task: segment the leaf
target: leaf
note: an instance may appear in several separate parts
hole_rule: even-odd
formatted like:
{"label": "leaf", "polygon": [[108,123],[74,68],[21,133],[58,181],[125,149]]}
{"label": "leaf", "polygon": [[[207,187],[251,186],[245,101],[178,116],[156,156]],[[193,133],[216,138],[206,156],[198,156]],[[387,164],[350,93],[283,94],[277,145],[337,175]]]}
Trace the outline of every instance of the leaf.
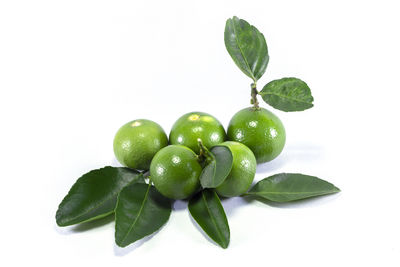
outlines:
{"label": "leaf", "polygon": [[207,165],[206,165],[201,174],[199,179],[203,188],[215,188],[222,184],[231,171],[233,163],[233,158],[232,153],[228,147],[224,146],[214,146],[210,151],[213,156],[213,160]]}
{"label": "leaf", "polygon": [[119,192],[126,186],[131,183],[143,180],[143,176],[138,172],[129,168],[113,167],[108,166],[100,169],[93,170],[85,174],[77,180],[60,204],[56,213],[56,221],[59,226],[66,226],[89,221],[104,217],[112,213],[113,213]]}
{"label": "leaf", "polygon": [[263,34],[259,32],[257,28],[245,21],[235,16],[227,20],[224,35],[225,45],[228,52],[237,66],[249,77],[255,82],[264,74],[269,61],[268,48]]}
{"label": "leaf", "polygon": [[156,231],[168,221],[171,211],[171,201],[163,196],[156,190],[154,186],[145,184],[134,184],[124,188],[119,195],[116,209],[115,210],[115,240],[118,246],[124,247]]}
{"label": "leaf", "polygon": [[307,84],[303,81],[299,79],[295,78],[283,78],[281,79],[272,81],[265,85],[259,93],[265,102],[277,109],[288,112],[291,111],[302,111],[313,107],[313,102],[314,100],[310,89]]}
{"label": "leaf", "polygon": [[265,199],[277,202],[286,202],[334,193],[338,192],[341,190],[332,184],[326,181],[313,176],[294,173],[280,173],[264,179],[259,182],[247,193],[244,195],[261,197]]}
{"label": "leaf", "polygon": [[218,196],[212,189],[207,189],[200,192],[191,199],[190,199],[188,207],[191,215],[205,232],[208,236],[223,248],[227,248],[229,244],[230,238],[230,232],[228,222],[222,205]]}

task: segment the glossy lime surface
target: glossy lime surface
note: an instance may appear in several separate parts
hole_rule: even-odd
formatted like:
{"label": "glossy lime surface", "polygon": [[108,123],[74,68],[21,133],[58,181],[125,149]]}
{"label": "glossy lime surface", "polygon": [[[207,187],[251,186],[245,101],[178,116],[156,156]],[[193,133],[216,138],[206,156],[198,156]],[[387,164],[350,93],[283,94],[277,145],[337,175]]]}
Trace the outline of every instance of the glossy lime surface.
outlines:
{"label": "glossy lime surface", "polygon": [[231,150],[233,158],[233,163],[231,171],[228,176],[222,184],[216,188],[217,193],[222,196],[227,197],[231,197],[238,196],[244,193],[248,190],[252,183],[254,179],[256,171],[256,167],[257,163],[254,155],[250,149],[246,146],[238,142],[230,141],[219,144],[226,146]]}
{"label": "glossy lime surface", "polygon": [[150,120],[143,119],[139,119],[127,123],[119,129],[114,138],[113,149],[114,147],[114,153],[118,161],[124,166],[140,170],[148,170],[152,159],[157,152],[162,148],[168,145],[168,139],[166,134],[160,125]]}
{"label": "glossy lime surface", "polygon": [[257,163],[261,163],[270,161],[277,157],[282,151],[285,145],[286,137],[284,126],[278,117],[271,112],[263,108],[256,110],[252,108],[245,108],[236,113],[231,120],[228,127],[228,139],[230,140],[239,142],[244,144],[251,149],[257,159]]}
{"label": "glossy lime surface", "polygon": [[184,146],[178,145],[169,145],[158,152],[154,157],[151,163],[150,170],[150,178],[157,190],[166,197],[174,199],[184,199],[195,193],[200,187],[199,177],[202,170],[200,163],[198,162],[196,154],[190,149]]}
{"label": "glossy lime surface", "polygon": [[208,148],[223,142],[226,140],[226,134],[224,129],[221,123],[214,117],[209,114],[201,112],[192,112],[184,115],[177,120],[172,127],[169,138],[171,144],[182,145],[186,146],[193,150],[195,153],[199,153],[198,138],[200,138],[205,146]]}

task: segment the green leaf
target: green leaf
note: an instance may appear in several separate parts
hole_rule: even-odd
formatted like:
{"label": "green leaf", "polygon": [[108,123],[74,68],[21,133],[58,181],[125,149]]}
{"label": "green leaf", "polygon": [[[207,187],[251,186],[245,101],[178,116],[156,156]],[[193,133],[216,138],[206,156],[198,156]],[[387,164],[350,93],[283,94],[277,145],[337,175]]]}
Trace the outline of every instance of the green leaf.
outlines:
{"label": "green leaf", "polygon": [[264,179],[259,182],[247,193],[245,195],[258,197],[277,202],[287,202],[297,200],[339,192],[341,190],[332,184],[326,181],[313,176],[294,173],[280,173],[282,174],[277,174]]}
{"label": "green leaf", "polygon": [[311,91],[307,84],[303,81],[297,78],[284,78],[272,81],[265,85],[259,93],[265,102],[277,109],[288,112],[291,111],[302,111],[313,107],[313,96],[311,95]]}
{"label": "green leaf", "polygon": [[108,166],[100,169],[93,170],[85,174],[77,180],[60,204],[56,213],[56,221],[59,226],[66,226],[89,221],[104,217],[112,213],[113,213],[115,207],[118,194],[124,187],[131,183],[143,180],[143,176],[138,172],[129,168],[113,167]]}
{"label": "green leaf", "polygon": [[124,188],[119,195],[116,209],[115,210],[115,240],[118,246],[124,247],[156,231],[168,221],[171,211],[171,201],[163,196],[156,190],[154,186],[145,184],[134,184]]}
{"label": "green leaf", "polygon": [[259,32],[257,28],[245,21],[235,16],[227,20],[224,35],[225,45],[228,52],[237,66],[249,77],[255,82],[264,74],[269,61],[268,48],[263,34]]}
{"label": "green leaf", "polygon": [[228,147],[224,146],[215,146],[209,151],[213,154],[213,159],[206,165],[201,174],[199,179],[203,188],[215,188],[222,184],[231,171],[233,162],[233,158],[232,153]]}
{"label": "green leaf", "polygon": [[189,202],[189,210],[192,216],[208,236],[223,248],[227,248],[229,244],[230,238],[230,232],[228,222],[222,205],[218,196],[212,189],[207,189],[200,192],[192,198]]}

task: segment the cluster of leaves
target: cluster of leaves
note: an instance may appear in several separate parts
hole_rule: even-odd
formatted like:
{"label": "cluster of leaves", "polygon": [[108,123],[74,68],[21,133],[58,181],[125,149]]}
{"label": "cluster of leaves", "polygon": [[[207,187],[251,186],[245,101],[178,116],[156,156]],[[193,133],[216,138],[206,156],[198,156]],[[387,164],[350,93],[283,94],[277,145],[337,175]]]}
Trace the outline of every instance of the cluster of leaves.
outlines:
{"label": "cluster of leaves", "polygon": [[[168,221],[172,208],[172,200],[161,195],[152,184],[150,179],[146,179],[146,174],[128,168],[107,166],[103,168],[91,171],[85,174],[77,180],[60,204],[56,213],[56,221],[59,226],[67,226],[92,221],[115,213],[115,241],[118,246],[124,247],[144,237],[153,233],[163,226]],[[188,205],[191,215],[209,237],[222,247],[226,249],[230,240],[230,231],[228,221],[219,197],[213,189],[225,180],[232,166],[232,155],[229,149],[220,152],[222,146],[211,149],[212,158],[204,168],[200,178],[204,188],[190,199]],[[299,174],[292,174],[282,173],[263,179],[252,187],[244,196],[255,197],[255,199],[264,199],[277,202],[286,202],[338,192],[338,188],[331,184],[316,177]]]}
{"label": "cluster of leaves", "polygon": [[[266,70],[269,60],[268,48],[263,34],[255,27],[244,20],[235,16],[227,20],[224,35],[225,45],[228,52],[241,71],[253,80],[252,87],[255,89],[258,80],[262,77]],[[305,82],[297,78],[290,77],[271,81],[265,85],[261,91],[256,93],[261,96],[266,103],[279,110],[287,112],[292,111],[302,111],[313,107],[313,98],[309,87]]]}

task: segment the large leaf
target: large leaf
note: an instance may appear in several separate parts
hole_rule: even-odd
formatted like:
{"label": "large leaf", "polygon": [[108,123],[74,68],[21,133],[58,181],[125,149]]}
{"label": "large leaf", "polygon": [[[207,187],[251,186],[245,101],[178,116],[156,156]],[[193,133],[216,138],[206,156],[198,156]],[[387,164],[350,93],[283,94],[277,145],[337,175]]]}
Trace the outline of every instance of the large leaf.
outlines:
{"label": "large leaf", "polygon": [[257,81],[264,74],[269,61],[268,48],[263,34],[259,32],[257,28],[245,21],[235,16],[232,18],[228,19],[226,23],[224,37],[226,49],[238,67],[248,76],[255,81]]}
{"label": "large leaf", "polygon": [[222,205],[218,196],[212,189],[207,189],[200,192],[192,198],[189,202],[189,210],[192,216],[208,236],[223,248],[227,248],[229,244],[230,238],[230,232],[228,222]]}
{"label": "large leaf", "polygon": [[171,200],[164,197],[151,185],[137,183],[126,187],[119,194],[117,205],[115,212],[115,240],[118,246],[124,247],[156,231],[168,221],[171,211]]}
{"label": "large leaf", "polygon": [[280,110],[288,112],[291,111],[302,111],[313,107],[313,98],[311,94],[311,90],[305,82],[297,78],[283,78],[281,79],[272,81],[265,85],[259,93],[262,97],[264,101],[273,107]]}
{"label": "large leaf", "polygon": [[232,153],[228,147],[224,146],[215,146],[209,151],[213,154],[213,159],[206,165],[202,172],[200,176],[200,181],[203,188],[215,188],[222,184],[231,171],[233,162],[233,158]]}
{"label": "large leaf", "polygon": [[141,180],[143,181],[143,176],[138,172],[129,168],[113,167],[108,166],[100,169],[93,170],[85,174],[77,180],[60,204],[56,213],[56,221],[59,226],[66,226],[89,221],[107,216],[113,212],[115,207],[118,194],[124,187],[131,183]]}
{"label": "large leaf", "polygon": [[264,179],[259,182],[247,193],[245,195],[261,197],[262,198],[277,202],[286,202],[303,199],[311,197],[324,195],[338,192],[341,190],[332,184],[326,181],[313,176],[294,173],[280,173],[282,174],[277,174]]}

